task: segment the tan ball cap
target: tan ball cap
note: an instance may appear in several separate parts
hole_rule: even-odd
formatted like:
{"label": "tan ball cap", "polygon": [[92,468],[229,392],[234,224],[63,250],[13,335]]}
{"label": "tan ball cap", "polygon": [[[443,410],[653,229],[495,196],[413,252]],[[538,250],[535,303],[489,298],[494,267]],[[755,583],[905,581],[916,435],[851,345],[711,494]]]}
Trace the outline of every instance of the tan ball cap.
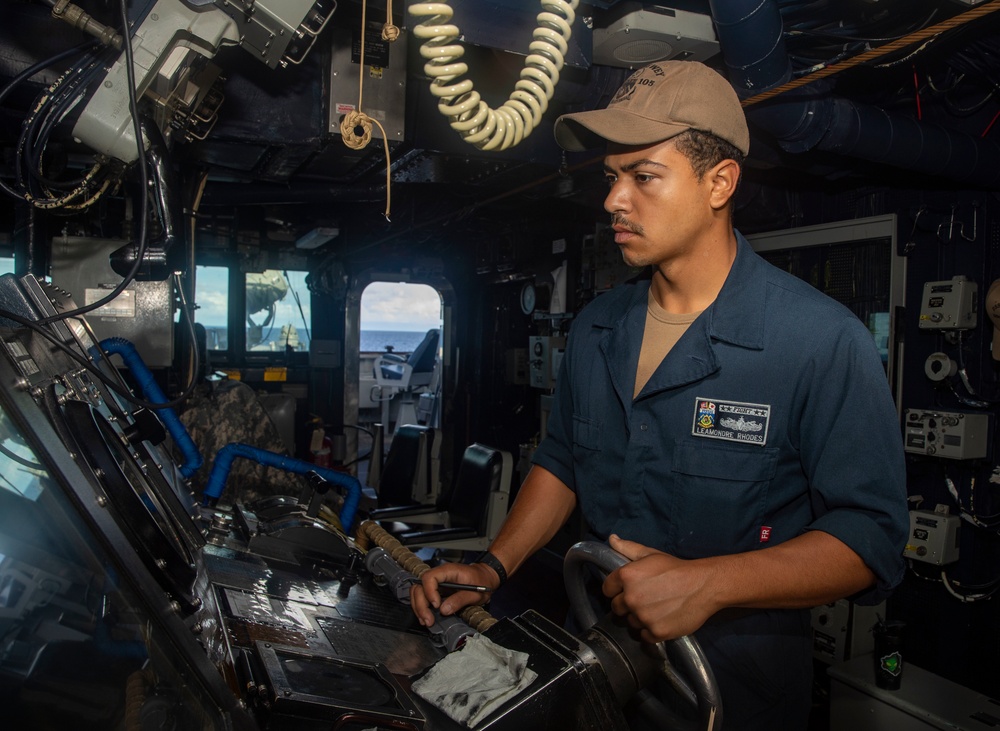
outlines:
{"label": "tan ball cap", "polygon": [[694,129],[711,133],[730,143],[746,155],[749,149],[749,134],[743,110],[735,90],[721,74],[700,62],[686,61],[665,61],[651,64],[635,72],[624,82],[606,108],[563,115],[557,119],[554,130],[557,143],[566,150],[579,151],[595,148],[609,142],[632,146],[642,146],[665,141],[689,129]]}

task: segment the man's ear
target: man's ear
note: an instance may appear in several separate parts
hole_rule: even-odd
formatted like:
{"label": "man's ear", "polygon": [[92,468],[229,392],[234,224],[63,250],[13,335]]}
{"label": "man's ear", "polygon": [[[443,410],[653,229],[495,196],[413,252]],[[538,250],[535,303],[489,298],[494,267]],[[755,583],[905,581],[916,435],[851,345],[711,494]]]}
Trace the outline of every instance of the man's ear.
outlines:
{"label": "man's ear", "polygon": [[720,209],[726,206],[735,193],[741,172],[740,164],[731,159],[727,159],[720,162],[706,174],[711,184],[710,202],[713,208]]}

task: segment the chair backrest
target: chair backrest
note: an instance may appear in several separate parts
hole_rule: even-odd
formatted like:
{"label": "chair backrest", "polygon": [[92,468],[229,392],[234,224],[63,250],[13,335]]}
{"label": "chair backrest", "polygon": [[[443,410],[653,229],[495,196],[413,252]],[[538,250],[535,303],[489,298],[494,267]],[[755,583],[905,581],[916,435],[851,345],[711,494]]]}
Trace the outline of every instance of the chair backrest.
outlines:
{"label": "chair backrest", "polygon": [[426,493],[432,484],[432,462],[434,442],[437,436],[434,428],[420,425],[401,425],[394,433],[377,488],[378,498],[377,507],[387,507],[419,504],[414,497],[414,491]]}
{"label": "chair backrest", "polygon": [[407,358],[406,362],[413,367],[413,373],[429,373],[433,371],[434,366],[437,354],[440,331],[437,327],[428,330],[423,339]]}
{"label": "chair backrest", "polygon": [[[374,366],[374,374],[380,385],[399,385],[403,388],[426,385],[431,381],[437,359],[438,344],[440,336],[440,329],[434,328],[427,331],[423,339],[411,353],[403,361],[401,357],[394,354],[384,354],[376,359]],[[401,384],[393,384],[392,381],[407,381]]]}
{"label": "chair backrest", "polygon": [[453,526],[475,526],[479,535],[486,535],[489,501],[491,492],[500,489],[503,478],[503,451],[478,443],[473,443],[464,452],[455,481],[448,500],[447,509]]}

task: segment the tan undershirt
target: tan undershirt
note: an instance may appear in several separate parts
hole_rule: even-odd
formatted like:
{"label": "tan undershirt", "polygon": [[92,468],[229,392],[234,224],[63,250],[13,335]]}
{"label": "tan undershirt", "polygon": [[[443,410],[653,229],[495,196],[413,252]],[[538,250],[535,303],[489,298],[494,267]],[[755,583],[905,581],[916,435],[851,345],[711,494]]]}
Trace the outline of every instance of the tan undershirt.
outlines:
{"label": "tan undershirt", "polygon": [[658,366],[688,328],[701,313],[670,314],[661,308],[650,291],[648,295],[647,314],[637,371],[633,399],[637,396]]}

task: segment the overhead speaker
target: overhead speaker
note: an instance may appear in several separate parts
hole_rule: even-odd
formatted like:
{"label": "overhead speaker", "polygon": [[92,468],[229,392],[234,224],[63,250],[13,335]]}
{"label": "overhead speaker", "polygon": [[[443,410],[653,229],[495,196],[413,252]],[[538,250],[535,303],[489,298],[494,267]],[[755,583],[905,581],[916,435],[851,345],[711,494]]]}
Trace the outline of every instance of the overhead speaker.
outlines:
{"label": "overhead speaker", "polygon": [[683,60],[704,61],[719,53],[719,46],[711,16],[662,6],[651,6],[644,8],[638,3],[628,2],[611,18],[603,28],[595,27],[593,34],[593,63],[617,67],[636,68],[652,62],[672,59]]}

